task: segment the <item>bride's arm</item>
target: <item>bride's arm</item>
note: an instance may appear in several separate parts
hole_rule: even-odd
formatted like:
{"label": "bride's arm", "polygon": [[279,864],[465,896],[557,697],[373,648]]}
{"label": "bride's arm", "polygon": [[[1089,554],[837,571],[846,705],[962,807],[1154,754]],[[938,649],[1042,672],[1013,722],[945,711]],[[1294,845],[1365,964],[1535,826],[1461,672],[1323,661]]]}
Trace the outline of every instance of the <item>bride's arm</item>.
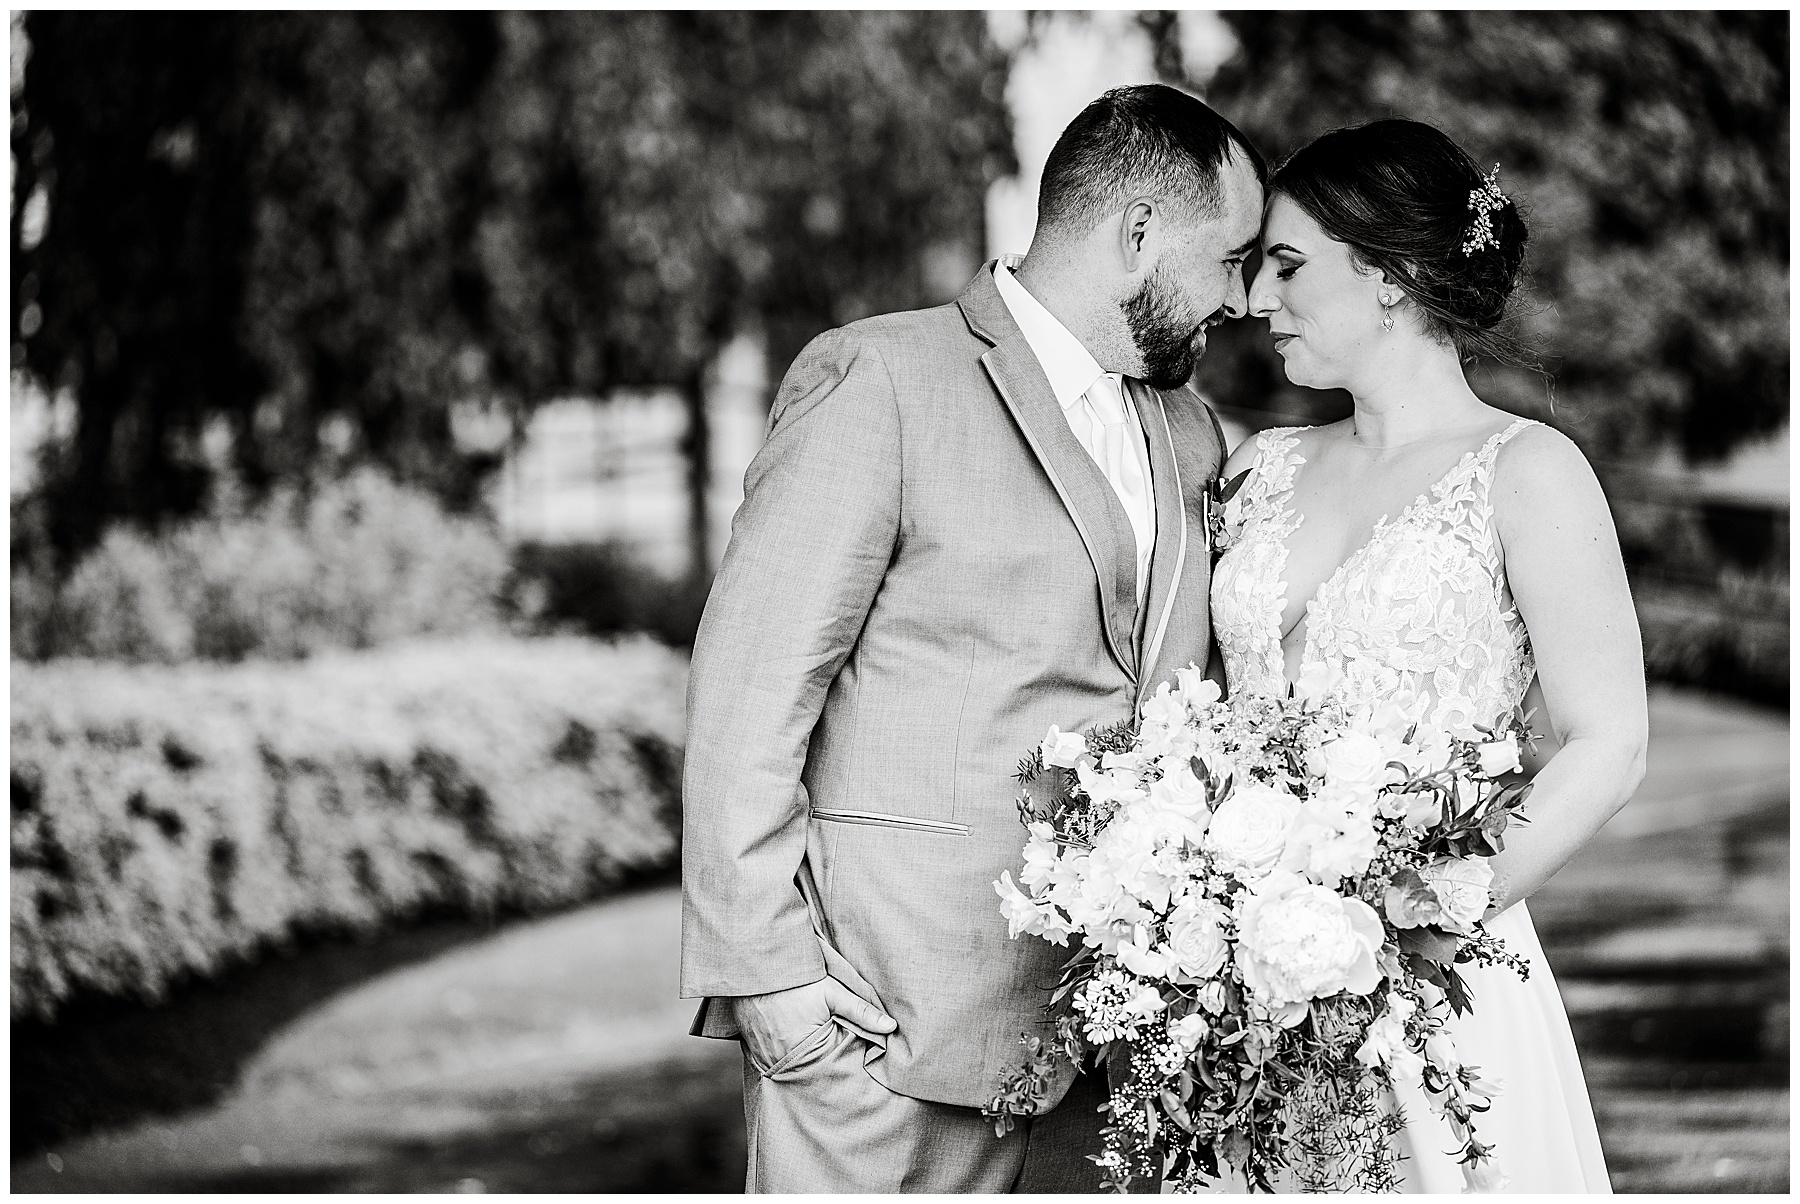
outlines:
{"label": "bride's arm", "polygon": [[1509,584],[1532,641],[1546,717],[1560,746],[1536,775],[1525,813],[1530,822],[1508,829],[1505,851],[1493,859],[1496,912],[1531,895],[1573,856],[1632,795],[1644,775],[1648,728],[1641,638],[1610,511],[1592,469],[1572,442],[1548,427],[1525,430],[1501,451],[1491,497]]}

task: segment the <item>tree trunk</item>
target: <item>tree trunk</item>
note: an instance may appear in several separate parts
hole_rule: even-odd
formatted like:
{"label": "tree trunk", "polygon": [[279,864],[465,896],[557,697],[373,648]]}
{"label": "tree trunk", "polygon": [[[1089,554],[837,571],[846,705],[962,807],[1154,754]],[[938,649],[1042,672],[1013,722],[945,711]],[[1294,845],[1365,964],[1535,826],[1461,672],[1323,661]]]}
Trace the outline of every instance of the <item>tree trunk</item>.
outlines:
{"label": "tree trunk", "polygon": [[686,478],[689,520],[690,582],[697,591],[704,591],[712,573],[710,541],[710,517],[708,501],[710,490],[710,431],[702,372],[697,370],[688,375],[681,388],[688,421],[682,448],[687,460]]}

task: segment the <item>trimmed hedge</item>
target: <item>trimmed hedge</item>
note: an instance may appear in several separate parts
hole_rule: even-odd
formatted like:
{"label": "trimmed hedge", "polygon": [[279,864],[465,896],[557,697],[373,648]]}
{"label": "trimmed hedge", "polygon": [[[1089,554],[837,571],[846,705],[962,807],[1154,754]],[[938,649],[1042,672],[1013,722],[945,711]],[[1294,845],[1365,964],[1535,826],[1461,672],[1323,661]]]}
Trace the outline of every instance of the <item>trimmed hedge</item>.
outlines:
{"label": "trimmed hedge", "polygon": [[305,496],[286,489],[253,508],[225,493],[209,512],[152,534],[118,524],[61,581],[46,559],[13,563],[11,625],[13,656],[36,661],[65,657],[164,663],[204,660],[299,659],[332,648],[366,649],[404,638],[441,637],[500,630],[497,601],[508,573],[507,550],[489,522],[447,514],[429,493],[397,484],[376,469],[362,468]]}
{"label": "trimmed hedge", "polygon": [[483,637],[329,654],[298,664],[135,666],[79,661],[12,663],[12,1013],[51,1019],[60,1001],[79,991],[157,999],[185,974],[206,975],[305,930],[369,931],[435,909],[543,908],[591,897],[627,872],[667,866],[676,853],[686,659],[646,638],[610,644],[570,637],[536,641]]}

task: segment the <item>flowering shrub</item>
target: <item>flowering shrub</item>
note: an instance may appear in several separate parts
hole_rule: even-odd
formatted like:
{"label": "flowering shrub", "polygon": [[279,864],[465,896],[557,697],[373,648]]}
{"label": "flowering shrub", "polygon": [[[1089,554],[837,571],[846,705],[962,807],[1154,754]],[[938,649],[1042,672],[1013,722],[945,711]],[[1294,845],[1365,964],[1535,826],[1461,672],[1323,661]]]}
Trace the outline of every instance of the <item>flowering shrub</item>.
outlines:
{"label": "flowering shrub", "polygon": [[419,635],[448,635],[496,627],[496,599],[508,571],[507,554],[497,535],[485,523],[446,515],[428,494],[398,485],[371,468],[319,488],[308,500],[282,493],[254,510],[224,505],[220,513],[181,524],[156,537],[115,526],[58,589],[41,566],[14,565],[12,634],[14,655],[36,660],[62,655],[169,664],[195,658],[233,661],[252,656],[293,660],[328,648],[364,648]]}
{"label": "flowering shrub", "polygon": [[76,990],[155,998],[183,974],[206,974],[305,928],[377,929],[426,908],[546,907],[589,897],[631,870],[665,866],[676,852],[686,661],[648,639],[609,644],[571,638],[537,641],[482,638],[400,644],[374,653],[336,653],[289,665],[159,667],[71,661],[12,665],[12,1010],[48,1018]]}
{"label": "flowering shrub", "polygon": [[1219,687],[1191,665],[1144,703],[1138,729],[1123,724],[1075,736],[1053,728],[1020,766],[1022,815],[1029,833],[1017,884],[1008,870],[996,885],[1011,934],[1077,946],[1050,998],[1053,1041],[1026,1034],[1027,1065],[1007,1075],[986,1110],[1003,1134],[1017,1115],[1038,1111],[1060,1058],[1105,1057],[1114,1084],[1098,1162],[1113,1187],[1166,1172],[1178,1189],[1211,1189],[1228,1176],[1259,1190],[1391,1190],[1398,1183],[1394,1136],[1405,1121],[1383,1094],[1399,1082],[1419,1083],[1460,1144],[1467,1182],[1492,1190],[1500,1176],[1475,1126],[1495,1090],[1458,1059],[1445,1022],[1471,1005],[1457,963],[1506,964],[1524,975],[1529,965],[1483,929],[1495,854],[1530,787],[1498,780],[1518,768],[1523,719],[1515,715],[1497,730],[1425,728],[1396,704],[1354,712],[1334,699],[1331,681],[1303,679],[1297,697],[1220,699]]}

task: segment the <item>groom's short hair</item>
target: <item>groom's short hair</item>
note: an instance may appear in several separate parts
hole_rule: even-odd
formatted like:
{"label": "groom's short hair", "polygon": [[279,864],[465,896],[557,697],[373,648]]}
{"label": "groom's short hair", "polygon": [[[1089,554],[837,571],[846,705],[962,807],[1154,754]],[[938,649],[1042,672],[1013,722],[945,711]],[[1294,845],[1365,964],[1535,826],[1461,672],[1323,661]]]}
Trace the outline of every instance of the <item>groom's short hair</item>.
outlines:
{"label": "groom's short hair", "polygon": [[1267,187],[1267,163],[1240,131],[1202,101],[1167,85],[1149,84],[1113,88],[1089,104],[1063,131],[1046,161],[1039,190],[1038,229],[1042,232],[1058,228],[1087,230],[1135,196],[1154,195],[1194,219],[1216,216],[1222,197],[1220,174],[1234,147],[1253,165],[1260,183]]}

